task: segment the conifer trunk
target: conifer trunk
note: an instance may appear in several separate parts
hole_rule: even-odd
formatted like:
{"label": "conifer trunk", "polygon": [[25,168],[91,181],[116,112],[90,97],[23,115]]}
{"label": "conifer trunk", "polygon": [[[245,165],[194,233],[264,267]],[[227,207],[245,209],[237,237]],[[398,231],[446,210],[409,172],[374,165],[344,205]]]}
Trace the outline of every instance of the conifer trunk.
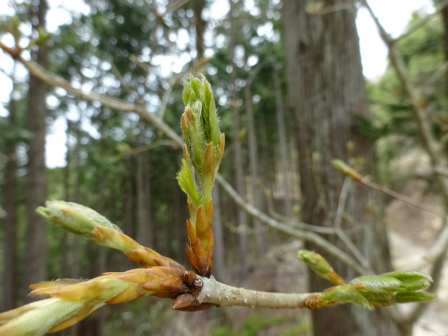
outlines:
{"label": "conifer trunk", "polygon": [[[47,276],[47,270],[46,266],[47,258],[46,235],[46,220],[36,213],[37,207],[44,205],[46,200],[47,176],[45,161],[45,145],[47,109],[46,105],[47,85],[37,78],[31,75],[29,82],[27,118],[27,127],[33,137],[29,144],[28,154],[27,203],[26,218],[27,216],[26,243],[26,258],[27,262],[26,273],[26,283],[31,284],[40,282],[46,280]],[[33,3],[30,10],[32,18],[31,22],[35,23],[32,29],[36,31],[40,28],[45,29],[45,18],[48,6],[46,0],[41,0]],[[46,45],[41,45],[37,50],[32,52],[32,58],[40,65],[45,68],[47,67],[47,59],[48,49]]]}
{"label": "conifer trunk", "polygon": [[[338,204],[344,177],[332,167],[331,160],[337,158],[349,160],[347,145],[352,140],[355,144],[355,155],[364,158],[363,174],[375,175],[374,151],[371,141],[356,132],[355,115],[368,116],[365,85],[362,73],[358,39],[355,23],[355,10],[354,1],[349,1],[351,8],[339,9],[337,5],[347,5],[347,1],[335,0],[323,0],[325,14],[313,15],[307,12],[306,1],[284,0],[283,9],[290,107],[296,119],[296,127],[292,133],[296,134],[299,157],[299,167],[302,202],[302,220],[313,225],[333,226],[335,222]],[[352,217],[351,222],[342,218],[342,227],[351,240],[369,262],[375,273],[379,273],[389,270],[390,259],[386,234],[382,221],[382,211],[378,195],[362,186],[352,184],[344,211]],[[315,335],[325,335],[331,330],[331,336],[366,335],[393,335],[397,334],[394,326],[383,309],[377,309],[373,312],[347,305],[313,311],[313,325]],[[310,291],[320,291],[329,286],[329,282],[310,274]],[[334,259],[325,255],[343,278],[349,280],[355,275]],[[345,246],[333,236],[327,237],[330,242],[345,250]],[[369,204],[374,204],[373,212],[367,210]],[[312,246],[308,246],[309,249],[320,250]]]}
{"label": "conifer trunk", "polygon": [[286,130],[284,118],[283,95],[280,81],[278,71],[278,70],[274,65],[274,79],[276,106],[276,115],[279,138],[280,160],[280,169],[282,177],[282,182],[284,197],[283,201],[285,214],[288,218],[292,218],[293,214],[292,209],[291,192],[289,176],[288,163],[288,143],[286,139]]}
{"label": "conifer trunk", "polygon": [[[241,142],[239,138],[239,134],[241,129],[240,112],[239,108],[237,104],[238,95],[236,87],[236,81],[237,77],[236,74],[237,68],[232,60],[232,69],[230,82],[231,86],[231,93],[233,117],[234,159],[234,168],[235,188],[239,194],[244,199],[246,199],[245,183]],[[238,243],[240,267],[240,278],[245,279],[248,272],[248,243],[247,234],[240,232],[238,236]],[[237,210],[237,225],[240,227],[247,224],[248,220],[246,212],[239,208]],[[230,38],[229,53],[233,61],[235,47],[235,28],[232,20],[231,34]]]}
{"label": "conifer trunk", "polygon": [[[249,144],[249,152],[251,180],[251,186],[252,200],[255,207],[261,210],[262,208],[262,187],[259,178],[259,169],[258,146],[257,138],[255,132],[255,125],[252,101],[251,84],[248,82],[245,87],[245,98]],[[260,257],[267,251],[266,238],[265,232],[262,230],[262,226],[259,220],[253,219],[253,225],[256,231],[255,236],[256,240],[257,251]]]}

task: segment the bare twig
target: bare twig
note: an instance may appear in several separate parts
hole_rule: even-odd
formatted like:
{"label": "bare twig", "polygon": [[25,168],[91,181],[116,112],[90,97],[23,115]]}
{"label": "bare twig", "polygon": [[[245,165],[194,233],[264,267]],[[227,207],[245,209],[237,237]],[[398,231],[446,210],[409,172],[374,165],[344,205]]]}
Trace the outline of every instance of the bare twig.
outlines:
{"label": "bare twig", "polygon": [[313,293],[302,293],[298,294],[290,293],[273,293],[250,290],[242,288],[238,288],[226,285],[215,280],[213,277],[207,278],[202,277],[204,286],[197,299],[199,303],[210,303],[222,306],[240,306],[253,307],[276,308],[307,308],[305,302]]}
{"label": "bare twig", "polygon": [[448,0],[445,0],[438,6],[435,12],[428,15],[423,18],[417,23],[412,26],[405,32],[398,37],[394,39],[395,42],[402,39],[407,36],[414,32],[430,21],[444,9],[448,4]]}
{"label": "bare twig", "polygon": [[148,151],[161,146],[169,146],[175,149],[180,148],[179,144],[171,140],[158,140],[156,141],[146,145],[141,146],[134,148],[130,148],[119,153],[119,158],[123,155],[131,155],[139,153],[146,151]]}
{"label": "bare twig", "polygon": [[370,181],[363,177],[358,182],[362,184],[378,191],[382,192],[403,202],[425,211],[434,215],[442,218],[446,218],[447,214],[443,211],[425,204],[407,196],[389,189],[386,187],[382,186]]}
{"label": "bare twig", "polygon": [[275,229],[297,238],[305,240],[313,243],[344,263],[358,274],[366,274],[369,272],[355,260],[337,247],[315,233],[294,228],[290,224],[279,222],[265,214],[253,206],[244,201],[236,191],[232,188],[228,182],[223,179],[221,175],[217,175],[216,180],[237,205],[247,212],[248,214]]}
{"label": "bare twig", "polygon": [[366,260],[361,252],[356,246],[349,238],[342,228],[342,220],[345,209],[348,196],[350,192],[352,180],[346,177],[343,182],[336,212],[336,216],[334,222],[334,231],[338,237],[346,246],[355,258],[357,258],[363,267],[372,272],[369,262]]}

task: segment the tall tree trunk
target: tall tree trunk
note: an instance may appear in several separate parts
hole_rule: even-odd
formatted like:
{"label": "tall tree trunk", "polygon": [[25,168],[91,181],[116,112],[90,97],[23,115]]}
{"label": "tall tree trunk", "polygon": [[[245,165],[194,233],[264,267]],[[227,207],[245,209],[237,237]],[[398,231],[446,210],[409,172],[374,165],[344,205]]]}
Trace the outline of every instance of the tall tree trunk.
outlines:
{"label": "tall tree trunk", "polygon": [[286,139],[286,131],[284,117],[283,96],[280,79],[279,78],[278,70],[274,64],[274,81],[276,105],[276,111],[277,125],[279,137],[280,159],[281,166],[280,168],[282,179],[282,184],[284,197],[283,201],[285,214],[289,219],[293,217],[291,197],[290,183],[288,165],[288,143]]}
{"label": "tall tree trunk", "polygon": [[[27,120],[28,129],[34,138],[29,143],[28,158],[28,178],[27,199],[27,206],[26,215],[27,219],[26,242],[26,256],[27,264],[25,277],[27,284],[37,283],[46,280],[47,274],[46,221],[36,213],[36,207],[44,205],[46,198],[47,176],[45,161],[45,149],[46,121],[47,109],[46,105],[47,85],[31,74],[29,82]],[[41,0],[36,4],[31,5],[31,11],[33,28],[36,32],[39,28],[45,29],[45,18],[48,6],[46,0]],[[47,54],[48,49],[46,45],[42,45],[37,50],[32,52],[32,57],[40,65],[45,68],[47,67]]]}
{"label": "tall tree trunk", "polygon": [[[232,60],[232,69],[230,82],[231,86],[231,94],[233,115],[234,149],[234,160],[235,186],[237,191],[244,200],[246,198],[245,189],[245,182],[243,166],[242,149],[241,142],[239,138],[239,134],[241,129],[240,114],[239,108],[237,104],[238,95],[236,87],[236,81],[237,77],[236,74],[237,68]],[[240,265],[240,278],[245,280],[248,270],[248,243],[247,234],[240,232],[238,236],[239,255]],[[235,50],[235,35],[234,20],[232,20],[231,35],[230,39],[229,52],[233,60]],[[239,208],[237,210],[238,226],[242,227],[248,223],[248,220],[246,212]]]}
{"label": "tall tree trunk", "polygon": [[[442,11],[443,24],[444,30],[444,47],[445,59],[448,63],[448,6],[445,6]],[[445,72],[445,87],[448,97],[448,68]]]}
{"label": "tall tree trunk", "polygon": [[[334,225],[339,199],[344,177],[332,168],[331,160],[335,158],[348,159],[347,146],[348,141],[354,141],[356,145],[356,155],[361,156],[365,159],[363,174],[375,175],[374,151],[371,142],[354,130],[356,114],[367,116],[366,94],[360,59],[358,37],[355,24],[355,9],[353,0],[351,9],[332,10],[322,15],[310,15],[306,10],[306,1],[284,0],[283,10],[290,104],[297,121],[297,135],[302,202],[302,220],[314,225]],[[347,233],[376,273],[387,271],[390,265],[390,259],[386,234],[382,221],[382,212],[378,195],[361,186],[354,185],[350,190],[349,198],[344,210],[352,217],[352,221],[342,220],[342,229],[358,228]],[[363,335],[396,335],[396,329],[382,308],[372,312],[346,305],[328,309],[320,309],[313,312],[314,335],[325,335],[331,331],[332,336]],[[327,282],[311,273],[310,280],[310,291],[319,291],[330,286]],[[329,257],[337,272],[346,279],[351,279],[355,275],[334,259]],[[342,2],[342,0],[326,0],[321,3],[329,8]],[[373,214],[366,211],[367,203],[373,201],[378,205]],[[330,242],[344,249],[342,244],[333,236],[328,238]],[[312,160],[313,153],[318,153],[318,163]],[[319,183],[323,185],[323,191],[316,187]],[[318,250],[313,245],[307,248]]]}
{"label": "tall tree trunk", "polygon": [[213,208],[213,231],[214,241],[213,272],[218,280],[222,282],[226,283],[227,279],[227,269],[225,261],[225,256],[224,235],[222,221],[221,207],[219,186],[216,184],[212,190]]}
{"label": "tall tree trunk", "polygon": [[[71,187],[70,183],[71,173],[71,156],[70,135],[72,126],[71,125],[72,122],[66,117],[67,128],[66,131],[66,165],[64,169],[64,198],[67,202],[71,200]],[[61,276],[69,278],[70,277],[69,252],[67,248],[63,248],[61,252]],[[65,230],[64,229],[62,233],[62,237],[61,246],[68,246],[69,236],[72,234]]]}
{"label": "tall tree trunk", "polygon": [[[137,234],[136,239],[143,245],[148,247],[155,248],[154,243],[154,228],[151,219],[150,185],[149,174],[149,156],[147,151],[138,153],[137,158],[136,188],[137,188]],[[142,145],[145,129],[145,125],[142,123],[140,127],[140,139],[139,144]]]}
{"label": "tall tree trunk", "polygon": [[[129,236],[134,238],[136,237],[135,230],[135,205],[134,182],[134,174],[135,170],[133,162],[131,156],[123,159],[124,167],[124,187],[125,191],[124,200],[124,208],[123,231]],[[131,268],[135,266],[134,262],[128,259],[127,260],[127,267]]]}
{"label": "tall tree trunk", "polygon": [[[12,138],[7,147],[6,153],[7,161],[4,173],[5,180],[4,193],[4,209],[6,213],[4,220],[4,258],[3,281],[3,311],[14,309],[16,305],[18,293],[17,264],[17,210],[17,168],[16,141]],[[13,99],[14,87],[10,96],[9,109],[9,124],[12,130],[16,125],[16,101]],[[15,75],[15,65],[13,72]]]}
{"label": "tall tree trunk", "polygon": [[[259,164],[258,149],[257,136],[256,138],[254,115],[252,101],[251,84],[248,82],[245,87],[245,99],[247,119],[249,144],[249,152],[251,176],[251,190],[254,206],[262,211],[262,188],[259,176]],[[261,223],[257,220],[253,220],[254,227],[256,231],[255,238],[256,236],[256,243],[258,254],[261,256],[267,251],[266,236],[262,229]]]}

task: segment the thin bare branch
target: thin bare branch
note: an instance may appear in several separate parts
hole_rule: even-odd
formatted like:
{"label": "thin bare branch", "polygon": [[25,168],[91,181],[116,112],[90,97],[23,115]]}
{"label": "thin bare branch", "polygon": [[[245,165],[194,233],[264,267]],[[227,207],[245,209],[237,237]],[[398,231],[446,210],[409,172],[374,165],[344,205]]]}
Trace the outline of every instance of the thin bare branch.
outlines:
{"label": "thin bare branch", "polygon": [[262,212],[253,206],[244,201],[236,191],[219,175],[217,175],[216,180],[220,185],[221,188],[225,190],[235,203],[253,217],[258,219],[263,223],[269,225],[270,227],[285,233],[291,236],[308,241],[313,243],[344,263],[358,274],[366,274],[369,272],[355,260],[337,247],[315,233],[303,230],[299,230],[288,224],[277,221]]}
{"label": "thin bare branch", "polygon": [[180,147],[179,144],[171,140],[158,140],[156,141],[146,145],[141,146],[134,148],[130,148],[120,152],[119,157],[120,157],[124,155],[131,155],[151,150],[158,147],[163,146],[171,147],[175,149],[177,149]]}
{"label": "thin bare branch", "polygon": [[448,0],[445,0],[438,6],[435,12],[428,15],[427,15],[423,18],[417,23],[412,26],[405,32],[398,37],[394,39],[394,42],[400,40],[414,32],[423,26],[430,21],[442,11],[448,4]]}
{"label": "thin bare branch", "polygon": [[372,273],[372,270],[368,261],[361,252],[356,246],[349,238],[342,228],[342,219],[345,212],[346,205],[349,193],[350,193],[352,181],[347,176],[343,182],[336,212],[336,216],[334,222],[334,231],[338,237],[346,246],[355,258],[359,261],[361,265]]}
{"label": "thin bare branch", "polygon": [[407,196],[391,190],[386,187],[377,184],[362,177],[358,182],[362,184],[378,191],[382,192],[403,202],[425,211],[434,215],[442,218],[446,218],[447,214],[443,211],[425,204]]}

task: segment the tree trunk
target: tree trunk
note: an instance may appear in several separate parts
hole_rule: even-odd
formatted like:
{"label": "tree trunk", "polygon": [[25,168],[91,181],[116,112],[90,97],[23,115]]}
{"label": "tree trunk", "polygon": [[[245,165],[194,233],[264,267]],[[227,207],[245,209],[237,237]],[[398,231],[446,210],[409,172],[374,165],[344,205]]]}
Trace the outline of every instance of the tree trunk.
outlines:
{"label": "tree trunk", "polygon": [[[232,69],[230,82],[231,86],[231,94],[233,115],[234,157],[235,188],[242,198],[246,200],[245,187],[245,180],[244,175],[241,142],[239,138],[239,134],[241,129],[240,114],[239,108],[237,104],[238,95],[236,87],[236,66],[232,60]],[[239,257],[240,263],[240,278],[244,280],[247,276],[248,268],[248,243],[247,234],[240,232],[238,236]],[[248,220],[246,212],[239,208],[237,210],[237,218],[238,222],[237,224],[240,228],[247,224]],[[229,53],[233,60],[235,47],[235,37],[234,20],[232,20],[231,35],[229,49]]]}
{"label": "tree trunk", "polygon": [[[284,0],[283,12],[285,29],[285,40],[288,74],[290,107],[294,113],[297,125],[294,131],[297,137],[301,194],[302,198],[302,220],[313,225],[332,226],[336,220],[336,213],[344,177],[332,167],[331,160],[335,158],[348,159],[347,144],[352,140],[356,145],[356,155],[366,159],[362,169],[363,174],[375,175],[374,151],[370,140],[354,131],[356,114],[368,116],[365,87],[360,60],[358,37],[355,24],[355,8],[352,0],[352,9],[330,10],[334,5],[340,4],[341,0],[330,0],[322,1],[329,11],[324,15],[312,15],[306,12],[306,1]],[[368,261],[376,274],[390,269],[390,259],[385,228],[382,223],[382,211],[378,195],[360,185],[352,185],[344,211],[352,217],[351,221],[341,219],[342,229],[352,229],[346,233]],[[315,335],[324,335],[331,331],[332,336],[361,335],[397,335],[394,325],[382,308],[371,312],[348,305],[331,308],[313,311],[313,323]],[[320,291],[330,286],[328,282],[311,274],[310,279],[310,291]],[[349,280],[355,275],[334,259],[326,256],[335,269],[344,278]],[[328,238],[330,242],[344,249],[342,244],[333,236]],[[366,210],[369,202],[373,202],[376,206],[374,213]],[[313,246],[307,246],[311,249],[319,250]]]}
{"label": "tree trunk", "polygon": [[[255,123],[253,114],[252,95],[250,85],[252,85],[248,82],[245,87],[245,99],[247,118],[249,145],[249,152],[251,176],[251,190],[253,203],[256,208],[262,210],[262,189],[259,177],[259,171],[258,148],[257,138],[255,132]],[[259,220],[253,219],[253,225],[256,231],[255,235],[256,239],[257,252],[261,257],[267,250],[266,237],[265,232],[262,231],[262,226]]]}
{"label": "tree trunk", "polygon": [[[444,30],[444,47],[445,59],[448,63],[448,6],[445,6],[442,11],[443,24]],[[448,68],[445,72],[445,86],[448,97]]]}
{"label": "tree trunk", "polygon": [[[149,172],[149,156],[147,151],[145,151],[137,154],[137,171],[136,175],[137,201],[137,234],[136,239],[144,246],[155,248],[154,243],[154,228],[151,219],[150,187]],[[143,123],[140,128],[141,135],[139,144],[142,145],[145,128]]]}
{"label": "tree trunk", "polygon": [[218,281],[226,283],[228,279],[227,274],[227,269],[225,261],[225,256],[224,235],[222,222],[221,207],[219,186],[216,184],[212,190],[213,208],[213,232],[214,240],[213,273]]}
{"label": "tree trunk", "polygon": [[[47,109],[46,105],[47,85],[34,76],[30,76],[28,96],[27,123],[27,127],[33,137],[29,144],[28,157],[28,173],[27,206],[26,215],[27,219],[26,242],[26,258],[27,262],[26,273],[26,284],[32,284],[46,280],[47,276],[46,264],[47,260],[46,235],[46,221],[36,213],[36,208],[45,204],[46,196],[47,176],[45,162],[45,149],[46,121]],[[32,23],[35,23],[32,28],[36,31],[40,28],[45,29],[45,17],[47,10],[47,4],[46,0],[40,0],[38,4],[31,6]],[[36,50],[32,52],[32,57],[40,65],[45,68],[47,67],[47,46],[43,45]]]}
{"label": "tree trunk", "polygon": [[[6,153],[7,161],[4,173],[5,180],[4,193],[4,209],[6,213],[4,220],[4,259],[3,282],[3,310],[6,311],[16,308],[17,297],[18,295],[17,258],[17,174],[16,140],[11,139],[7,146]],[[9,124],[12,130],[16,125],[16,103],[13,98],[14,86],[13,88],[9,104]],[[13,72],[15,75],[15,66]]]}
{"label": "tree trunk", "polygon": [[284,116],[283,99],[283,95],[280,81],[278,71],[274,64],[274,79],[276,106],[276,111],[277,125],[279,137],[280,159],[280,170],[282,178],[282,184],[284,197],[283,201],[285,214],[289,219],[293,217],[289,174],[288,165],[288,143],[286,139],[286,134]]}

